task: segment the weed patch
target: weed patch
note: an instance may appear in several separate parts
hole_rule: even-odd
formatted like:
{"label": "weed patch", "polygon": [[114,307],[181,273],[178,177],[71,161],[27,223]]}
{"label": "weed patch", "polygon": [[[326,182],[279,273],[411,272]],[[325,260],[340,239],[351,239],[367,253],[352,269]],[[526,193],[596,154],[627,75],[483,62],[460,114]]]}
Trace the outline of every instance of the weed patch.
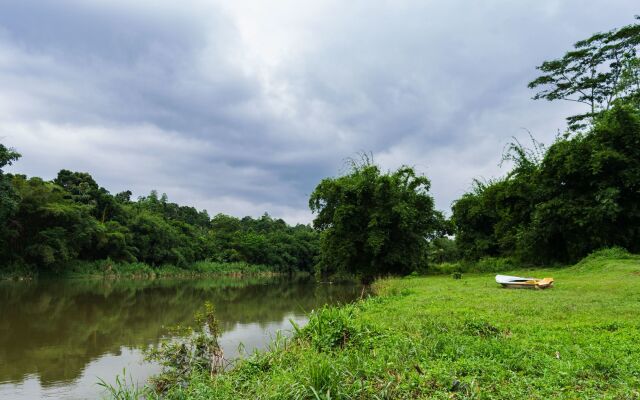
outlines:
{"label": "weed patch", "polygon": [[309,320],[306,326],[302,328],[296,326],[296,339],[309,342],[318,351],[325,352],[343,348],[350,345],[358,345],[376,336],[376,334],[372,328],[358,319],[358,305],[351,304],[340,307],[324,307],[311,313]]}

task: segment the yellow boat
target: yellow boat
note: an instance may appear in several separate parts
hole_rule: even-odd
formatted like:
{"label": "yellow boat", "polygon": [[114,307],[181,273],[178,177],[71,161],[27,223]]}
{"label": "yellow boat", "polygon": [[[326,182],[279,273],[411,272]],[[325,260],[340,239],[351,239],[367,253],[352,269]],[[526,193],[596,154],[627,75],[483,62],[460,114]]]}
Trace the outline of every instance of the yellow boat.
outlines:
{"label": "yellow boat", "polygon": [[549,277],[541,279],[535,278],[527,278],[512,276],[500,275],[496,275],[496,282],[500,284],[504,287],[511,288],[526,288],[545,289],[550,287],[554,284],[554,279]]}

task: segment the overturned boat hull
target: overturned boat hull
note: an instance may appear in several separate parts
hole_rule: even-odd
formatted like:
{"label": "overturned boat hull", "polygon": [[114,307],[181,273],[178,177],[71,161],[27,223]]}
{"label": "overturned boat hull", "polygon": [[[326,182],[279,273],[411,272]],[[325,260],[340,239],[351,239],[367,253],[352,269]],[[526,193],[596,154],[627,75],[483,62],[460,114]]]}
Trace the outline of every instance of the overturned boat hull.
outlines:
{"label": "overturned boat hull", "polygon": [[535,278],[528,278],[512,276],[500,275],[496,275],[496,282],[504,287],[509,288],[539,289],[545,289],[553,286],[554,281],[553,278],[545,278],[541,279]]}

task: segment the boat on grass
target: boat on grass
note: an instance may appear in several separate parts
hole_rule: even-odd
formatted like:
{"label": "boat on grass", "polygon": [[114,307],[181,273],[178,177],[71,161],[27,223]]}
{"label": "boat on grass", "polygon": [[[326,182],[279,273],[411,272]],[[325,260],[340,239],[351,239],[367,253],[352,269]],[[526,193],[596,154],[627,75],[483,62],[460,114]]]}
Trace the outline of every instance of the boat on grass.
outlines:
{"label": "boat on grass", "polygon": [[504,287],[511,288],[522,288],[541,289],[545,289],[550,287],[554,284],[554,279],[549,277],[541,279],[535,278],[529,278],[512,276],[502,275],[496,275],[496,282]]}

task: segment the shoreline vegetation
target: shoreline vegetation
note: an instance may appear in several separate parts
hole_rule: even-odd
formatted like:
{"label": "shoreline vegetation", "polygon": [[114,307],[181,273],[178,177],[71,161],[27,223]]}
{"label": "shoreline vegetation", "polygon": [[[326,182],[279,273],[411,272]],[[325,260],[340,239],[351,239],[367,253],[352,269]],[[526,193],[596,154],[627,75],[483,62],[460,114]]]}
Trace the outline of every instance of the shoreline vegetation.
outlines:
{"label": "shoreline vegetation", "polygon": [[107,387],[109,396],[118,399],[154,398],[173,399],[235,399],[239,398],[286,399],[507,398],[638,398],[640,392],[640,335],[638,289],[640,285],[640,258],[616,247],[596,252],[570,267],[504,271],[517,274],[554,276],[557,286],[547,291],[501,289],[489,273],[464,274],[460,280],[446,275],[380,279],[372,285],[375,295],[347,305],[322,308],[311,313],[306,327],[293,326],[293,337],[277,336],[266,350],[235,360],[233,369],[212,374],[208,368],[189,367],[189,374],[161,374],[162,387],[134,387],[120,381],[118,386]]}
{"label": "shoreline vegetation", "polygon": [[85,279],[99,278],[114,279],[143,279],[208,277],[223,276],[260,276],[264,277],[271,276],[283,276],[288,275],[301,276],[310,274],[300,271],[278,271],[268,266],[248,264],[241,262],[225,263],[210,261],[199,261],[187,267],[179,267],[172,265],[164,265],[156,267],[140,262],[116,262],[109,260],[99,260],[95,261],[78,261],[71,263],[58,273],[40,273],[21,270],[17,271],[4,271],[0,276],[0,281],[5,280],[23,281],[41,278],[74,279],[78,278]]}

